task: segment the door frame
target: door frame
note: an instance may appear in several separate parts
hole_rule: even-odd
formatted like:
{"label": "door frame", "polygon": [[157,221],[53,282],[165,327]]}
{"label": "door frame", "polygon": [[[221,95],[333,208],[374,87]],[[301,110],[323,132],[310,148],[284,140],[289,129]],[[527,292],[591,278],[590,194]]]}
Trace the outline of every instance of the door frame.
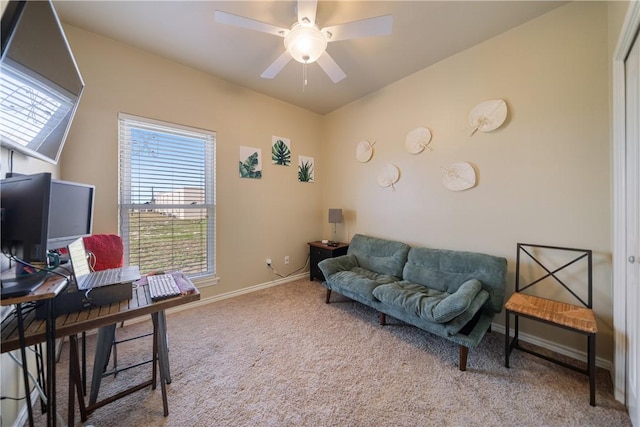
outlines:
{"label": "door frame", "polygon": [[626,237],[626,169],[625,148],[626,142],[625,119],[626,115],[625,94],[625,60],[640,29],[640,2],[632,1],[629,6],[613,57],[613,106],[612,126],[613,148],[613,275],[613,292],[614,368],[613,378],[615,398],[619,401],[626,402],[626,357],[627,353],[626,304]]}

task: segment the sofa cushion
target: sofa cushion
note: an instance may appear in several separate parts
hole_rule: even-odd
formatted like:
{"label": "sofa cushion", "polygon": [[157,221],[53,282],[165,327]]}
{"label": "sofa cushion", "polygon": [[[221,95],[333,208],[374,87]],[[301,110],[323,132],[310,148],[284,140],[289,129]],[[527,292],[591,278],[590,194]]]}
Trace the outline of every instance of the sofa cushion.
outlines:
{"label": "sofa cushion", "polygon": [[407,259],[407,255],[411,246],[404,243],[357,234],[351,239],[348,250],[348,254],[353,255],[356,259],[359,266],[367,270],[380,274],[398,277],[402,277],[402,272]]}
{"label": "sofa cushion", "polygon": [[390,283],[400,280],[396,277],[388,275],[383,275],[358,267],[356,267],[348,271],[340,271],[333,274],[327,278],[331,288],[336,291],[345,290],[362,295],[365,299],[375,301],[372,292],[375,288],[381,285]]}
{"label": "sofa cushion", "polygon": [[501,311],[504,301],[504,294],[506,283],[507,259],[479,253],[445,250],[418,247],[414,247],[409,251],[408,260],[403,271],[403,279],[409,281],[452,294],[464,283],[471,279],[476,279],[480,281],[483,288],[490,294],[485,308],[497,313]]}
{"label": "sofa cushion", "polygon": [[402,308],[408,312],[429,321],[440,323],[445,323],[455,318],[467,310],[478,293],[483,287],[478,280],[473,279],[464,283],[455,293],[451,294],[406,281],[396,282],[379,286],[373,290],[373,295],[383,303]]}

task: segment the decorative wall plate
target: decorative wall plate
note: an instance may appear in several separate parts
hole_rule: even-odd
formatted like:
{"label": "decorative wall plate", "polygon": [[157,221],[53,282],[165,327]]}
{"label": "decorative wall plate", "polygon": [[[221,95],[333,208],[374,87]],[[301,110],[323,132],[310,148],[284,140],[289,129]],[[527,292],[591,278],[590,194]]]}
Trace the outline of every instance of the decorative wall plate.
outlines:
{"label": "decorative wall plate", "polygon": [[487,132],[492,131],[500,127],[506,119],[507,113],[507,105],[505,101],[501,99],[496,99],[483,102],[474,107],[471,111],[468,118],[470,126],[473,128],[471,134],[475,133],[476,130]]}
{"label": "decorative wall plate", "polygon": [[467,162],[453,163],[449,168],[441,168],[445,173],[442,179],[444,187],[451,191],[462,191],[474,187],[476,182],[476,173],[472,166]]}
{"label": "decorative wall plate", "polygon": [[422,127],[418,127],[407,133],[405,141],[405,146],[408,152],[412,154],[417,154],[421,152],[426,148],[430,148],[428,146],[431,140],[432,135],[429,129]]}
{"label": "decorative wall plate", "polygon": [[386,187],[393,186],[398,181],[400,173],[398,168],[394,165],[389,163],[389,164],[384,165],[377,178],[378,185],[382,187]]}
{"label": "decorative wall plate", "polygon": [[356,159],[360,162],[364,163],[368,162],[371,158],[373,154],[373,146],[376,142],[372,143],[366,140],[362,140],[357,144],[356,151]]}

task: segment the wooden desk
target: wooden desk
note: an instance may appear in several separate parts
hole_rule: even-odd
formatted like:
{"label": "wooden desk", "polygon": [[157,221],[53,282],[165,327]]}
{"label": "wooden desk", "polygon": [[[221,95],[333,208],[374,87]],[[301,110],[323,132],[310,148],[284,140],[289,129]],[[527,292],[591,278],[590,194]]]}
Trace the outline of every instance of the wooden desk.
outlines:
{"label": "wooden desk", "polygon": [[[67,282],[68,281],[58,276],[52,276],[33,292],[28,295],[0,300],[0,305],[4,306],[21,304],[35,302],[45,302],[54,298],[66,288]],[[46,341],[46,320],[35,320],[35,312],[36,311],[32,311],[23,317],[25,327],[25,333],[26,345],[29,346]],[[18,317],[16,316],[13,321],[4,324],[1,332],[2,346],[1,351],[2,353],[15,350],[20,348],[18,337]],[[38,335],[33,336],[33,332],[38,332]],[[38,325],[33,325],[36,321]]]}
{"label": "wooden desk", "polygon": [[[55,338],[70,337],[70,342],[69,425],[74,425],[73,416],[74,411],[73,392],[74,387],[78,393],[81,415],[84,422],[90,412],[122,396],[118,396],[86,407],[84,403],[84,395],[81,389],[77,348],[76,334],[145,315],[152,315],[154,322],[154,350],[153,379],[155,384],[157,349],[157,316],[159,312],[180,305],[199,300],[201,295],[196,289],[194,293],[184,295],[152,303],[147,286],[134,287],[131,299],[98,307],[93,307],[77,312],[58,316],[55,322]],[[35,319],[35,312],[32,311],[24,316],[25,334],[25,342],[27,346],[45,341],[47,337],[45,321]],[[20,348],[16,319],[1,330],[2,352],[14,350]],[[165,415],[168,415],[163,369],[160,369],[161,385],[163,389],[163,404],[165,408]],[[142,385],[132,387],[130,392],[136,391],[151,383],[147,382]]]}
{"label": "wooden desk", "polygon": [[[23,378],[30,426],[34,425],[26,355],[26,347],[46,341],[47,363],[47,388],[46,392],[48,399],[47,425],[52,427],[56,425],[55,412],[49,409],[56,407],[55,384],[55,322],[53,322],[53,299],[67,287],[68,280],[56,275],[51,275],[45,282],[28,295],[0,300],[2,306],[16,305],[16,313],[11,322],[2,326],[1,353],[20,349],[21,354]],[[22,310],[22,305],[28,303],[36,303],[39,302],[48,304],[46,320],[39,321],[38,328],[43,332],[43,338],[35,342],[27,338],[30,336],[25,325],[25,317],[35,317],[35,309],[24,316]],[[10,335],[12,339],[7,339]]]}

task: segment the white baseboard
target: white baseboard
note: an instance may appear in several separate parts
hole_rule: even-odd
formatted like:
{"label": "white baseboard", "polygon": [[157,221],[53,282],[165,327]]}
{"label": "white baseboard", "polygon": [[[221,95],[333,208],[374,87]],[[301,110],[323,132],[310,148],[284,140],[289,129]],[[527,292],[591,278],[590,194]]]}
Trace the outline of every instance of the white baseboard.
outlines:
{"label": "white baseboard", "polygon": [[[587,363],[587,356],[586,352],[576,350],[566,346],[560,345],[556,343],[527,333],[519,332],[519,339],[523,341],[549,350],[562,355]],[[611,372],[612,362],[609,360],[598,357],[596,357],[596,366]],[[491,326],[491,330],[505,335],[505,326],[494,323],[493,322]]]}
{"label": "white baseboard", "polygon": [[[21,427],[28,424],[29,417],[28,414],[28,408],[25,400],[20,407],[20,409],[14,422],[11,427]],[[37,388],[34,388],[30,394],[32,406],[32,412],[35,418],[39,410],[40,404],[40,396]]]}

